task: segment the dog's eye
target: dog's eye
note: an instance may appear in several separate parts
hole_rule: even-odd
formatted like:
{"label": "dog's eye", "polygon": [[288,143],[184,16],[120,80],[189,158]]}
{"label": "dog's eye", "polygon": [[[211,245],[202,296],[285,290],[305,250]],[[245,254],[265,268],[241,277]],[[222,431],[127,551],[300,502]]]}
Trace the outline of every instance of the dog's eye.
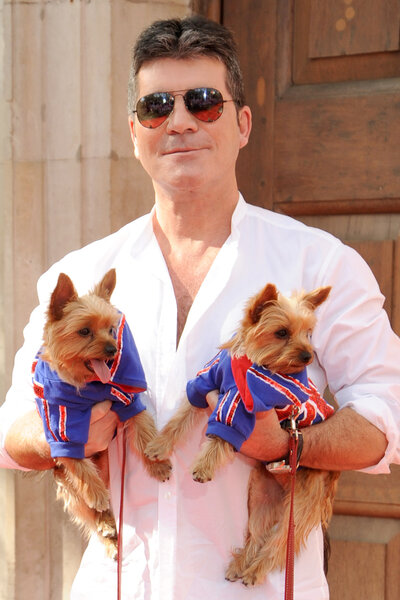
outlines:
{"label": "dog's eye", "polygon": [[289,337],[289,332],[287,329],[283,328],[275,332],[275,336],[280,339],[284,339],[288,337]]}
{"label": "dog's eye", "polygon": [[109,334],[114,337],[115,337],[116,333],[116,329],[115,327],[111,327],[109,331]]}
{"label": "dog's eye", "polygon": [[91,332],[89,328],[83,328],[77,332],[77,333],[83,337],[87,337]]}

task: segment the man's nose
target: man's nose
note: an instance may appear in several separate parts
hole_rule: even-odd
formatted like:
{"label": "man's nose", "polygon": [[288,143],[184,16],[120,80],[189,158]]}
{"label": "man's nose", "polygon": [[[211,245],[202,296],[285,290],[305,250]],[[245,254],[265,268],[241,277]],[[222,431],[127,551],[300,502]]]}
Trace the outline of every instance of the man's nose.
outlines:
{"label": "man's nose", "polygon": [[198,120],[190,113],[185,104],[183,96],[179,95],[175,95],[174,106],[172,113],[169,116],[167,122],[167,133],[173,134],[174,133],[182,133],[186,131],[196,131],[198,128]]}

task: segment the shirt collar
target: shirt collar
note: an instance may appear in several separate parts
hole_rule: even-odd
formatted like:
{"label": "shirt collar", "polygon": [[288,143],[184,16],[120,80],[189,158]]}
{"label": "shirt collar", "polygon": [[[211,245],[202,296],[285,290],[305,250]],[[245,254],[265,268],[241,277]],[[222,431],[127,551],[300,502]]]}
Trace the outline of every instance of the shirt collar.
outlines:
{"label": "shirt collar", "polygon": [[245,216],[246,212],[246,203],[241,193],[239,191],[238,201],[232,216],[231,227],[231,236],[236,239],[239,234],[239,228],[240,224]]}

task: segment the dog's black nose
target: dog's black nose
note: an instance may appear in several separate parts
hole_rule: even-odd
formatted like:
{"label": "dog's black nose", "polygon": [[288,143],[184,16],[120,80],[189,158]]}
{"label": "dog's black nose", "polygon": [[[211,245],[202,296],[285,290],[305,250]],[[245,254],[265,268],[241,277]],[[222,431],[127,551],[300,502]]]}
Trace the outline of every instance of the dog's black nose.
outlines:
{"label": "dog's black nose", "polygon": [[117,350],[117,348],[112,344],[106,344],[104,348],[105,354],[110,357],[112,357],[116,354]]}
{"label": "dog's black nose", "polygon": [[304,364],[308,364],[312,358],[312,354],[310,352],[306,351],[302,351],[300,354],[300,359]]}

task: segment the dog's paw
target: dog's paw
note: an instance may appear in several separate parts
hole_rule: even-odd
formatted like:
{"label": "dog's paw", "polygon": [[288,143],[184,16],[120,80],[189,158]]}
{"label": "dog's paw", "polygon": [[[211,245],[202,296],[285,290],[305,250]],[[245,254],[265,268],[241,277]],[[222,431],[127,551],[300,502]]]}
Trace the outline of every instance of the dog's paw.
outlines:
{"label": "dog's paw", "polygon": [[148,461],[146,464],[149,474],[153,477],[159,481],[163,482],[169,480],[172,470],[172,465],[169,459],[161,461]]}
{"label": "dog's paw", "polygon": [[159,437],[152,440],[146,447],[144,453],[147,458],[152,461],[165,461],[169,458],[170,453],[169,449],[160,437]]}
{"label": "dog's paw", "polygon": [[97,531],[99,535],[105,538],[110,538],[117,539],[117,530],[115,520],[110,510],[100,513],[99,517],[97,521]]}
{"label": "dog's paw", "polygon": [[247,587],[250,586],[252,587],[253,586],[261,582],[262,581],[258,582],[256,577],[254,576],[244,575],[242,578],[242,584]]}
{"label": "dog's paw", "polygon": [[110,509],[98,514],[97,521],[97,533],[105,548],[107,556],[115,560],[117,559],[118,551],[118,534],[114,517]]}
{"label": "dog's paw", "polygon": [[264,582],[266,575],[265,569],[256,568],[252,567],[247,568],[242,575],[242,583],[246,586],[252,586],[260,584]]}
{"label": "dog's paw", "polygon": [[111,538],[103,538],[103,544],[104,544],[107,556],[115,561],[117,560],[118,556],[118,541]]}
{"label": "dog's paw", "polygon": [[200,483],[204,483],[212,480],[213,478],[213,472],[209,469],[206,468],[200,464],[194,466],[192,470],[192,474],[193,480]]}
{"label": "dog's paw", "polygon": [[232,582],[236,581],[242,578],[242,574],[243,570],[241,563],[239,554],[234,554],[234,557],[229,564],[226,570],[225,575],[225,579]]}
{"label": "dog's paw", "polygon": [[234,569],[230,569],[229,566],[225,574],[225,579],[228,581],[234,582],[239,580],[240,578],[241,580],[241,574]]}

